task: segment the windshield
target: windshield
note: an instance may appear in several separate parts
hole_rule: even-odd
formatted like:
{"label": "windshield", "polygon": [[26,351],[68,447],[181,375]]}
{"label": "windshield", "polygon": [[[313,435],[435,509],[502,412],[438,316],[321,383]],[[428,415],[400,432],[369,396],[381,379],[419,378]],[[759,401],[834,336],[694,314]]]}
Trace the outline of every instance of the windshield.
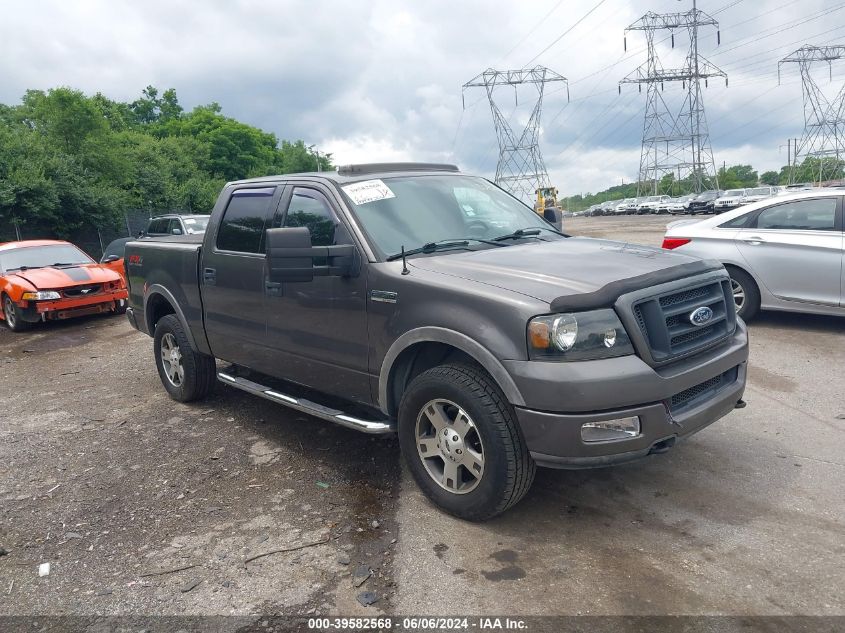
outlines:
{"label": "windshield", "polygon": [[767,187],[762,188],[754,188],[747,191],[745,195],[769,195],[772,191]]}
{"label": "windshield", "polygon": [[729,190],[725,192],[724,197],[733,197],[740,196],[744,195],[745,191],[741,189],[736,189],[734,190]]}
{"label": "windshield", "polygon": [[183,221],[188,234],[196,234],[205,232],[210,216],[204,215],[200,216],[195,216],[183,217]]}
{"label": "windshield", "polygon": [[433,242],[463,238],[490,240],[525,228],[553,228],[531,209],[486,180],[478,177],[452,175],[406,176],[352,183],[341,187],[348,198],[363,228],[383,256],[399,253],[403,247],[408,250]]}
{"label": "windshield", "polygon": [[0,253],[0,267],[5,273],[23,268],[37,268],[60,264],[88,264],[94,262],[89,256],[71,244],[58,244],[54,245],[37,246],[17,248]]}

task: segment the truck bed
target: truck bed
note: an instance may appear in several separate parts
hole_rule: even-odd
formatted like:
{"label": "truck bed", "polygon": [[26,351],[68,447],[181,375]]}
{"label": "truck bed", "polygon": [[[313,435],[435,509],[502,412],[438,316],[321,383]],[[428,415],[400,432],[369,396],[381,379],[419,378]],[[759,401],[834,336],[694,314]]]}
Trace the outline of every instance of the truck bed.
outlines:
{"label": "truck bed", "polygon": [[161,288],[165,296],[169,295],[173,304],[182,312],[195,341],[201,345],[205,341],[200,283],[201,279],[199,269],[203,234],[143,238],[126,243],[125,258],[129,291],[129,304],[134,314],[139,329],[152,335],[147,320],[148,312],[151,306],[145,305],[145,298],[153,287]]}

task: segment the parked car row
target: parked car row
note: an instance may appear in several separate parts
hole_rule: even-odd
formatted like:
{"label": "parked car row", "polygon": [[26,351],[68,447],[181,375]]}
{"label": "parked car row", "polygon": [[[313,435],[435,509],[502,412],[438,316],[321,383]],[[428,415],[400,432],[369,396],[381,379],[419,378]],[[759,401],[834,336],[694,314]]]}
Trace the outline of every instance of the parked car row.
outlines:
{"label": "parked car row", "polygon": [[583,216],[666,214],[690,215],[722,213],[755,202],[779,195],[813,188],[811,184],[799,184],[786,187],[776,186],[763,186],[751,188],[720,190],[710,190],[699,193],[673,197],[666,195],[658,195],[610,201],[604,203],[593,205],[586,210],[575,214]]}

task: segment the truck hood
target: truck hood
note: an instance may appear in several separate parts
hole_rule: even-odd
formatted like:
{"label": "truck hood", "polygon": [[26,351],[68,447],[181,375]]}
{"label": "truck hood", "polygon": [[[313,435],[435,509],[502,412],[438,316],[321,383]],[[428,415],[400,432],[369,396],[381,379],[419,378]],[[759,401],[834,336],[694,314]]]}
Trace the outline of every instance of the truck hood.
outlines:
{"label": "truck hood", "polygon": [[90,265],[70,266],[57,268],[53,267],[37,268],[13,273],[8,276],[22,279],[30,284],[36,289],[58,289],[80,285],[96,283],[114,282],[120,279],[119,274],[98,264],[88,264]]}
{"label": "truck hood", "polygon": [[575,237],[551,242],[529,243],[470,252],[451,253],[408,260],[408,266],[485,284],[534,298],[547,303],[567,304],[567,298],[593,294],[612,285],[618,289],[624,280],[632,280],[624,290],[628,291],[721,267],[717,262],[706,262],[690,257],[661,249],[606,240]]}

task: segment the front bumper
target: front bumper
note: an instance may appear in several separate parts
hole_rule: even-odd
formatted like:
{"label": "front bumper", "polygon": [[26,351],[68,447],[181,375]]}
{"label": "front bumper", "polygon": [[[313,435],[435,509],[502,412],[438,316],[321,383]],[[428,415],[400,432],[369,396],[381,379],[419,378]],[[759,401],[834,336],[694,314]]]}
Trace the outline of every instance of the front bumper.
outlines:
{"label": "front bumper", "polygon": [[65,298],[48,301],[33,301],[25,302],[22,306],[22,316],[25,321],[34,322],[45,320],[61,320],[75,317],[112,311],[122,303],[128,302],[128,292],[124,290],[116,292],[105,293],[79,298]]}
{"label": "front bumper", "polygon": [[[741,399],[745,388],[748,351],[747,334],[743,323],[739,322],[733,338],[716,348],[661,368],[652,368],[636,356],[568,363],[545,363],[533,361],[506,361],[506,367],[523,395],[527,406],[516,408],[517,417],[530,452],[539,465],[563,468],[586,468],[620,463],[665,450],[678,439],[691,435],[729,413]],[[629,439],[586,443],[581,440],[581,426],[588,422],[630,417],[640,416],[640,435]],[[727,376],[717,387],[707,389],[681,406],[673,406],[673,397],[692,392],[720,376]]]}

